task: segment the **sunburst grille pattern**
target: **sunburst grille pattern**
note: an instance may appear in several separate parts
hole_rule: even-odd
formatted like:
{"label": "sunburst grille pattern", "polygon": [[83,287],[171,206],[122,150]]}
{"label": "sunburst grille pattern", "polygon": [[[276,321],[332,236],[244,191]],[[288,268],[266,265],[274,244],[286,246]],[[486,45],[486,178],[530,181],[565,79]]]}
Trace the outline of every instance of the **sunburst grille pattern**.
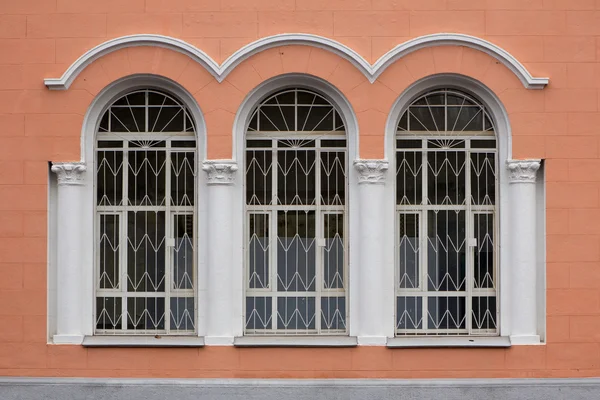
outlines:
{"label": "sunburst grille pattern", "polygon": [[194,243],[196,220],[195,208],[196,142],[194,126],[187,110],[178,100],[166,94],[151,90],[140,90],[121,97],[109,107],[101,121],[97,135],[96,152],[96,187],[97,255],[95,325],[97,334],[192,334],[195,330],[196,301],[195,296],[195,248]]}
{"label": "sunburst grille pattern", "polygon": [[497,182],[497,151],[493,123],[484,105],[468,94],[452,89],[441,89],[427,93],[413,102],[401,117],[397,133],[396,172],[397,236],[396,253],[397,263],[396,286],[396,334],[400,336],[411,335],[498,335],[497,270],[497,211],[496,204]]}
{"label": "sunburst grille pattern", "polygon": [[281,91],[272,95],[256,107],[248,127],[246,145],[246,205],[247,213],[245,330],[247,335],[274,334],[345,334],[347,330],[346,205],[346,140],[343,122],[334,106],[320,94],[307,90],[294,88]]}

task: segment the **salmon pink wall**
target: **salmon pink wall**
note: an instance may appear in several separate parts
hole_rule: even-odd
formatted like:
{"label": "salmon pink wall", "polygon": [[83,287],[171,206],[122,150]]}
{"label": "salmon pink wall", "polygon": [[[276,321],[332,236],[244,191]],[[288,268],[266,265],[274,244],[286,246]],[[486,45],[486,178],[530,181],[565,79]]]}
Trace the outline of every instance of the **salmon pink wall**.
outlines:
{"label": "salmon pink wall", "polygon": [[[600,95],[600,2],[591,0],[211,0],[21,0],[0,2],[0,375],[48,376],[199,377],[576,377],[600,375]],[[119,349],[48,345],[46,331],[47,205],[48,161],[79,161],[82,120],[92,100],[105,87],[118,78],[137,73],[152,73],[176,80],[195,97],[206,119],[208,158],[232,158],[232,123],[242,101],[253,88],[271,77],[290,72],[308,73],[329,81],[349,99],[359,122],[361,158],[381,158],[384,154],[384,126],[393,103],[410,84],[423,77],[442,72],[460,73],[479,80],[495,92],[507,109],[512,129],[513,158],[544,158],[547,196],[547,345],[515,346],[509,349],[390,349],[378,347],[343,349],[243,349],[228,347],[208,347],[200,349]],[[109,39],[129,34],[154,33],[184,39],[220,62],[244,45],[271,34],[299,32],[323,35],[349,46],[371,63],[399,43],[421,35],[444,32],[464,33],[488,40],[514,55],[535,76],[548,76],[551,82],[544,90],[527,90],[512,72],[489,55],[464,47],[438,47],[422,49],[399,59],[372,84],[348,61],[328,51],[309,46],[285,46],[263,51],[242,62],[219,84],[202,66],[181,53],[154,47],[132,47],[108,54],[90,64],[66,91],[48,91],[42,79],[59,77],[82,53]]]}

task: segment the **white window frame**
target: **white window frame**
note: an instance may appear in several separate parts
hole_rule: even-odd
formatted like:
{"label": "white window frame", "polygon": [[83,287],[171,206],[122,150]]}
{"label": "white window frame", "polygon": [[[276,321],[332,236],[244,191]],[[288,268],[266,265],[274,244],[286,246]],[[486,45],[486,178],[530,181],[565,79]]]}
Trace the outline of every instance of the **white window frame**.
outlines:
{"label": "white window frame", "polygon": [[[206,300],[207,229],[205,221],[207,210],[207,177],[202,171],[202,161],[206,159],[206,127],[203,114],[193,96],[178,84],[164,77],[144,74],[125,77],[110,84],[92,102],[84,118],[81,139],[81,162],[86,168],[81,177],[82,183],[78,201],[82,204],[81,216],[72,216],[79,221],[81,236],[69,238],[71,246],[76,247],[81,267],[80,274],[81,286],[77,288],[60,288],[52,283],[56,278],[56,264],[49,269],[49,280],[56,290],[76,290],[75,296],[80,300],[71,317],[76,322],[78,335],[70,335],[67,342],[61,340],[60,344],[82,344],[86,346],[202,346],[206,328]],[[94,309],[96,290],[96,261],[95,206],[96,202],[95,183],[96,168],[95,164],[96,134],[101,119],[107,107],[124,94],[135,90],[148,88],[154,89],[171,94],[180,99],[188,109],[196,126],[196,184],[197,218],[195,235],[197,276],[196,334],[186,337],[175,337],[164,340],[152,337],[129,335],[95,335]],[[53,298],[56,294],[51,291],[49,304],[56,308],[48,311],[50,318],[56,318],[59,306]],[[48,332],[48,343],[56,343],[55,336],[56,324],[52,323]],[[60,213],[61,204],[52,199],[50,209],[56,207]],[[51,183],[50,193],[54,192],[56,183]],[[51,250],[50,260],[56,260]],[[56,241],[66,239],[58,237]],[[50,240],[49,245],[55,248]]]}
{"label": "white window frame", "polygon": [[[537,225],[530,228],[537,236],[532,238],[524,238],[535,244],[535,251],[538,255],[537,278],[527,295],[538,299],[535,318],[537,318],[537,334],[522,340],[511,340],[512,333],[519,332],[518,319],[511,316],[511,305],[527,300],[523,293],[518,293],[511,289],[511,256],[509,244],[511,240],[511,228],[517,221],[511,221],[511,199],[514,186],[510,184],[509,172],[506,166],[512,155],[511,131],[508,114],[498,97],[486,86],[472,78],[455,74],[438,74],[421,79],[406,89],[393,105],[386,124],[385,154],[390,163],[390,170],[395,172],[386,175],[385,189],[386,193],[386,219],[396,221],[396,142],[398,121],[408,106],[419,96],[433,89],[445,87],[454,88],[473,94],[483,102],[494,121],[497,144],[497,167],[498,191],[496,200],[498,264],[498,282],[499,336],[489,337],[397,337],[393,334],[388,334],[387,347],[470,346],[504,347],[513,344],[541,344],[545,342],[545,262],[542,258],[544,253],[545,243],[544,222],[539,209],[544,207],[543,191],[543,179],[538,179],[536,185],[539,196],[537,200],[538,218]],[[393,273],[388,275],[390,279],[394,279],[397,270],[396,257],[397,231],[395,226],[386,226],[386,249],[394,249],[387,253],[386,264]],[[394,331],[396,319],[394,311],[393,315]]]}
{"label": "white window frame", "polygon": [[[356,345],[356,323],[358,316],[356,312],[359,299],[356,276],[358,265],[357,251],[353,251],[352,237],[356,237],[358,233],[358,208],[349,205],[356,204],[358,199],[357,174],[351,164],[358,154],[358,123],[348,100],[334,86],[319,78],[302,74],[287,74],[276,77],[264,82],[247,96],[240,107],[234,123],[234,158],[242,166],[245,159],[246,145],[245,137],[252,113],[257,104],[268,95],[287,88],[301,87],[319,93],[333,104],[343,119],[346,130],[347,184],[346,206],[347,210],[347,225],[346,229],[348,247],[347,254],[347,333],[342,336],[321,336],[291,335],[245,336],[245,299],[246,293],[245,246],[235,246],[233,258],[234,265],[245,266],[240,272],[234,288],[236,309],[234,333],[234,346],[351,346]],[[245,179],[244,168],[240,168],[234,183],[234,198],[233,231],[232,240],[236,243],[245,243],[246,235],[246,216]]]}

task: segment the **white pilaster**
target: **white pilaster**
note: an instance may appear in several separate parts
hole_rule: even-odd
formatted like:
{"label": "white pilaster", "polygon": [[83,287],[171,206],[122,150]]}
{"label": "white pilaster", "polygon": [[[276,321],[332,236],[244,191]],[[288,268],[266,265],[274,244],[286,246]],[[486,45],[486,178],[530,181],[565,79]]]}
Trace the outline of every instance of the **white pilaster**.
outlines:
{"label": "white pilaster", "polygon": [[540,159],[530,160],[507,160],[507,168],[509,173],[510,193],[510,206],[509,211],[511,231],[510,242],[511,299],[510,303],[511,327],[511,341],[512,345],[527,344],[540,344],[540,339],[537,327],[537,283],[536,230],[536,174],[540,166]]}
{"label": "white pilaster", "polygon": [[82,232],[81,225],[82,215],[81,211],[85,193],[83,187],[86,168],[85,163],[53,163],[51,171],[58,175],[57,224],[57,320],[56,333],[53,337],[54,344],[81,344],[83,340],[81,317],[81,305],[82,269],[81,246],[78,245]]}
{"label": "white pilaster", "polygon": [[233,345],[235,325],[234,280],[242,278],[234,270],[232,254],[232,236],[233,196],[235,192],[233,186],[237,166],[235,162],[228,160],[205,161],[202,169],[208,173],[208,247],[208,276],[207,288],[208,294],[207,327],[205,341],[206,345]]}
{"label": "white pilaster", "polygon": [[387,339],[386,330],[387,320],[384,288],[386,287],[386,278],[384,256],[385,252],[383,228],[386,222],[384,210],[385,188],[385,175],[388,169],[389,163],[384,160],[357,160],[353,162],[357,172],[359,187],[359,230],[360,234],[353,243],[358,248],[359,258],[358,272],[359,292],[357,333],[359,345],[384,345]]}

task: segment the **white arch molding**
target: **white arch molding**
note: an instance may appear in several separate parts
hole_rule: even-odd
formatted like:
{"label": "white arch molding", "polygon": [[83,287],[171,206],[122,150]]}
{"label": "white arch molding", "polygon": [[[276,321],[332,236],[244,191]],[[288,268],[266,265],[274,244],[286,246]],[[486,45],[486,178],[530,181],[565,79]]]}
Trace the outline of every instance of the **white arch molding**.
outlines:
{"label": "white arch molding", "polygon": [[[534,194],[525,203],[519,195],[520,186],[513,184],[519,181],[519,175],[510,173],[507,164],[535,163],[539,167],[539,160],[512,160],[512,135],[508,114],[502,103],[492,90],[475,79],[460,74],[437,74],[416,81],[402,93],[391,108],[385,127],[385,157],[390,163],[389,171],[396,171],[396,133],[399,120],[401,116],[414,99],[427,92],[436,88],[447,87],[463,90],[475,96],[487,107],[494,122],[498,153],[498,176],[499,258],[499,279],[500,337],[507,339],[514,345],[526,345],[539,344],[545,342],[545,239],[544,216],[545,212],[543,178],[536,181],[535,176],[528,181]],[[386,177],[385,211],[387,220],[393,220],[395,207],[396,173],[389,173]],[[525,320],[529,320],[535,331],[522,336],[523,320],[512,308],[519,310],[521,304],[531,303],[531,299],[538,299],[532,313]],[[516,259],[527,259],[526,267],[533,267],[537,274],[530,275],[523,291],[515,290],[515,281],[523,281],[523,276],[518,272],[522,265],[515,267]],[[385,260],[388,279],[393,281],[396,264],[393,251],[387,251]],[[386,249],[394,249],[395,228],[389,224],[385,226]],[[423,342],[408,341],[404,338],[395,338],[388,341],[390,347],[409,347]],[[529,253],[535,254],[533,259],[514,254],[514,247],[526,246]],[[527,206],[532,218],[520,218],[515,211]]]}
{"label": "white arch molding", "polygon": [[[359,234],[358,194],[357,190],[358,176],[352,165],[353,160],[357,158],[359,153],[359,134],[358,121],[350,103],[339,90],[330,83],[316,77],[305,74],[292,73],[277,76],[263,82],[249,93],[241,104],[236,115],[233,126],[233,157],[239,165],[232,188],[233,211],[230,215],[233,227],[231,241],[235,244],[232,255],[234,271],[231,272],[238,278],[233,281],[233,307],[235,316],[232,327],[235,346],[251,346],[265,344],[272,345],[276,342],[268,338],[252,337],[244,337],[244,298],[245,294],[243,278],[244,258],[245,206],[245,135],[254,108],[266,97],[276,91],[294,87],[306,88],[316,92],[323,96],[336,108],[343,120],[346,130],[348,167],[348,235],[351,239]],[[348,263],[349,273],[348,301],[349,319],[349,337],[336,337],[329,340],[321,338],[310,338],[308,345],[315,346],[343,346],[356,345],[358,315],[356,313],[360,300],[357,276],[358,272],[358,241],[349,245]],[[293,345],[300,345],[304,343],[299,338],[292,338]],[[206,338],[208,345],[211,338]]]}
{"label": "white arch molding", "polygon": [[255,54],[271,48],[289,45],[307,45],[328,50],[346,59],[355,66],[373,83],[383,71],[397,60],[408,54],[423,48],[438,46],[464,46],[481,51],[495,58],[511,70],[528,89],[543,89],[550,80],[545,77],[533,77],[525,67],[511,54],[497,45],[480,38],[464,34],[450,33],[438,33],[415,38],[398,45],[371,64],[353,49],[332,39],[316,35],[300,33],[286,33],[262,38],[242,47],[229,57],[220,65],[202,50],[180,39],[161,35],[149,34],[137,34],[111,39],[89,50],[76,60],[64,73],[60,78],[48,78],[43,81],[50,90],[66,90],[76,78],[90,63],[103,56],[120,49],[138,46],[154,46],[170,49],[186,55],[202,65],[220,82],[240,63]]}
{"label": "white arch molding", "polygon": [[[196,126],[198,202],[197,206],[198,226],[196,233],[197,239],[197,294],[198,304],[196,312],[197,330],[198,337],[191,337],[193,343],[171,340],[171,345],[202,345],[206,329],[207,263],[207,239],[208,235],[206,219],[208,214],[207,177],[202,171],[202,163],[206,158],[206,128],[202,111],[192,95],[175,82],[164,77],[153,75],[142,74],[125,77],[112,83],[98,94],[89,107],[83,121],[81,135],[81,162],[73,165],[83,165],[75,192],[71,190],[68,201],[61,201],[60,195],[52,194],[54,183],[50,189],[51,193],[50,198],[52,213],[65,216],[77,226],[77,230],[58,229],[56,218],[51,216],[49,229],[51,233],[49,281],[55,280],[56,270],[62,266],[57,264],[57,245],[52,245],[52,241],[68,243],[70,249],[76,249],[74,264],[78,267],[79,278],[78,285],[58,286],[61,291],[73,292],[71,296],[79,299],[69,312],[74,332],[68,335],[55,335],[56,325],[52,319],[56,319],[58,314],[65,311],[57,307],[55,298],[57,289],[49,290],[49,342],[54,343],[69,344],[100,345],[115,344],[105,336],[92,337],[94,332],[93,309],[95,291],[94,286],[95,248],[94,230],[95,222],[95,176],[97,168],[95,161],[95,140],[99,122],[108,106],[125,93],[139,89],[151,88],[165,91],[177,97],[187,107]],[[148,344],[148,338],[138,341],[125,338],[127,345],[138,345],[142,342]],[[69,209],[73,204],[78,204],[77,208]]]}

